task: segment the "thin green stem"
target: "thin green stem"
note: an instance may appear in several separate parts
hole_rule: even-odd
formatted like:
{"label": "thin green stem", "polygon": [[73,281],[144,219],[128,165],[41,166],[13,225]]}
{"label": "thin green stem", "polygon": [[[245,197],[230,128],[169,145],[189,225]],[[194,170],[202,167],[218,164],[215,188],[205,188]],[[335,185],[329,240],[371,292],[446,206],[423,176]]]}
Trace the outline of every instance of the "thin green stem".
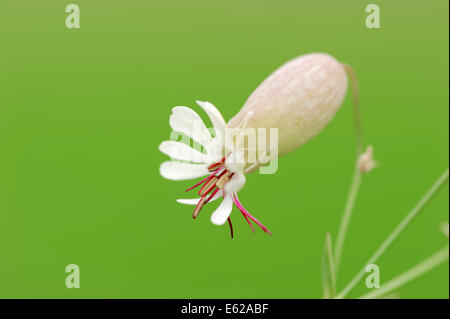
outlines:
{"label": "thin green stem", "polygon": [[350,82],[352,94],[353,109],[356,143],[356,161],[354,174],[345,206],[343,215],[337,237],[336,246],[334,257],[334,262],[336,274],[337,276],[341,259],[347,231],[358,192],[360,187],[362,176],[358,166],[358,161],[363,149],[362,141],[361,122],[359,92],[357,76],[352,67],[347,64],[343,63],[342,64],[348,75]]}
{"label": "thin green stem", "polygon": [[325,243],[322,268],[323,283],[324,299],[334,298],[336,293],[335,276],[335,272],[333,262],[332,246],[331,237],[329,231],[326,235],[326,239]]}
{"label": "thin green stem", "polygon": [[376,251],[369,259],[358,273],[336,297],[337,299],[343,298],[353,289],[365,273],[365,265],[372,264],[376,262],[409,224],[413,219],[426,205],[434,196],[442,186],[448,179],[449,173],[448,168],[444,173],[435,183],[414,207],[388,237]]}
{"label": "thin green stem", "polygon": [[329,253],[328,255],[328,259],[330,271],[331,281],[331,289],[333,299],[336,293],[335,276],[335,272],[334,265],[332,257],[332,251],[331,236],[328,232],[327,237],[327,245]]}
{"label": "thin green stem", "polygon": [[355,171],[353,177],[350,189],[346,203],[342,219],[340,225],[337,237],[335,253],[334,258],[335,271],[338,272],[341,259],[347,231],[350,220],[359,189],[361,184],[362,174],[358,167],[358,163],[356,163]]}
{"label": "thin green stem", "polygon": [[448,260],[449,256],[449,246],[447,245],[446,247],[415,266],[407,271],[386,283],[379,288],[372,291],[360,297],[360,299],[370,299],[377,298],[411,281],[424,274]]}

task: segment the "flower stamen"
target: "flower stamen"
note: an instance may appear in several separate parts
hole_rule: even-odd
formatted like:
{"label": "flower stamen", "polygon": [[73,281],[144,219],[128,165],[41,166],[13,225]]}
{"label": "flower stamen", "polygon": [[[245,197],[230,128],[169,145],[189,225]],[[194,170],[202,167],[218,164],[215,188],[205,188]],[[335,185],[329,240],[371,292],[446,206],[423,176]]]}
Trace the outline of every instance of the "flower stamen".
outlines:
{"label": "flower stamen", "polygon": [[199,194],[202,197],[206,195],[215,188],[216,184],[216,183],[218,180],[219,179],[215,176],[211,176],[213,177],[203,185],[199,191],[198,195]]}
{"label": "flower stamen", "polygon": [[213,173],[204,179],[197,183],[191,187],[185,190],[185,192],[187,192],[197,187],[202,184],[206,181],[214,176],[215,176],[215,172]]}
{"label": "flower stamen", "polygon": [[210,172],[214,172],[218,170],[222,165],[225,161],[225,156],[221,161],[217,162],[214,163],[209,166],[208,167],[208,171]]}
{"label": "flower stamen", "polygon": [[272,234],[267,227],[266,227],[248,212],[243,206],[240,202],[238,198],[236,193],[234,193],[232,197],[233,201],[235,204],[239,209],[244,216],[249,218],[254,222],[265,232],[272,236]]}
{"label": "flower stamen", "polygon": [[[227,196],[231,196],[231,198],[236,207],[240,210],[243,216],[251,228],[254,233],[255,231],[252,221],[256,224],[266,233],[272,235],[270,231],[246,210],[240,202],[236,192],[226,195],[224,187],[232,179],[235,174],[235,172],[230,171],[225,165],[225,157],[220,160],[208,166],[208,170],[211,174],[202,180],[186,190],[187,191],[191,190],[201,185],[202,185],[198,193],[200,197],[201,197],[196,206],[193,213],[193,218],[196,219],[204,205],[214,198],[220,190],[224,199]],[[234,235],[233,227],[229,216],[227,219],[230,229],[232,239]]]}
{"label": "flower stamen", "polygon": [[219,189],[223,189],[223,188],[227,182],[231,179],[231,174],[230,172],[226,170],[223,175],[219,178],[216,184]]}
{"label": "flower stamen", "polygon": [[210,195],[207,199],[205,203],[205,204],[209,202],[217,193],[219,190],[219,188],[216,188]]}
{"label": "flower stamen", "polygon": [[250,226],[252,230],[253,233],[255,233],[255,230],[253,225],[248,218],[247,215],[246,216],[243,212],[242,214],[243,216],[247,222]]}
{"label": "flower stamen", "polygon": [[198,215],[200,211],[204,205],[206,201],[206,197],[202,197],[197,204],[193,213],[193,217],[195,220]]}

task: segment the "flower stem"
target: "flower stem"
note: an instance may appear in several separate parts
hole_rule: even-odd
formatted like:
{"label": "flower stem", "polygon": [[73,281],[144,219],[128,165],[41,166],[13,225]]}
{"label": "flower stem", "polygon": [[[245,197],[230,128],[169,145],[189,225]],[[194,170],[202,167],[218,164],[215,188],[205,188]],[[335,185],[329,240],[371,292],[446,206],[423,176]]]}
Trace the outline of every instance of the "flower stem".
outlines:
{"label": "flower stem", "polygon": [[370,299],[377,298],[411,281],[438,266],[449,258],[449,246],[447,245],[446,247],[415,266],[407,271],[386,283],[379,288],[372,291],[360,297],[359,299]]}
{"label": "flower stem", "polygon": [[426,205],[434,196],[439,190],[444,183],[448,180],[449,174],[448,168],[443,174],[413,208],[376,251],[369,259],[361,270],[357,274],[347,285],[336,297],[336,298],[340,299],[345,297],[355,286],[363,276],[365,272],[365,265],[372,264],[376,262],[396,239],[397,239],[402,232],[409,224],[413,219]]}
{"label": "flower stem", "polygon": [[357,75],[349,64],[341,63],[349,76],[352,94],[353,109],[356,143],[356,160],[355,169],[352,181],[344,210],[343,217],[341,221],[337,237],[336,246],[334,257],[334,262],[336,275],[337,275],[342,255],[347,230],[361,182],[362,174],[358,166],[358,161],[363,149],[362,143],[361,122],[359,95]]}
{"label": "flower stem", "polygon": [[360,112],[361,108],[360,106],[359,91],[359,86],[357,77],[355,72],[351,66],[345,63],[341,63],[348,74],[351,87],[352,97],[353,110],[355,130],[357,156],[359,157],[363,150],[362,136],[361,123],[361,116]]}
{"label": "flower stem", "polygon": [[335,272],[333,262],[332,247],[331,236],[329,232],[326,234],[326,238],[325,245],[322,260],[322,268],[323,286],[324,298],[327,299],[334,298],[336,292],[335,277]]}
{"label": "flower stem", "polygon": [[341,259],[342,255],[343,248],[348,227],[349,223],[353,210],[357,195],[361,184],[362,174],[359,169],[357,163],[356,164],[355,171],[353,177],[350,189],[346,203],[342,219],[340,225],[337,238],[335,251],[334,258],[335,271],[338,272]]}

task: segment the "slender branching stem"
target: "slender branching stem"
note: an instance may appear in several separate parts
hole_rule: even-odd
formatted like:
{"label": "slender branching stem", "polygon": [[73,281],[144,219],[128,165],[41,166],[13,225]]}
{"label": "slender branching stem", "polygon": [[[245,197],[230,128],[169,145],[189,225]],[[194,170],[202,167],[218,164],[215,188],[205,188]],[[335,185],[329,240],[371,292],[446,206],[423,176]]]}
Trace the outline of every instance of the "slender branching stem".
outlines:
{"label": "slender branching stem", "polygon": [[407,271],[391,280],[379,288],[372,291],[360,297],[360,299],[370,299],[377,298],[396,289],[409,282],[424,274],[429,271],[438,266],[449,258],[449,246],[447,245],[446,247],[436,253],[415,266]]}
{"label": "slender branching stem", "polygon": [[360,186],[362,177],[362,174],[358,166],[358,160],[363,151],[361,127],[360,105],[358,83],[356,74],[352,68],[347,64],[343,63],[343,65],[349,77],[352,92],[353,110],[356,141],[356,160],[354,173],[344,210],[343,217],[341,221],[337,237],[336,246],[334,257],[334,263],[336,274],[337,276],[342,255],[346,234]]}
{"label": "slender branching stem", "polygon": [[343,298],[353,289],[360,280],[364,274],[366,265],[375,263],[391,245],[399,236],[403,231],[418,214],[434,196],[441,188],[448,179],[449,175],[449,170],[447,169],[443,174],[413,208],[376,251],[369,259],[358,273],[336,297],[337,299]]}

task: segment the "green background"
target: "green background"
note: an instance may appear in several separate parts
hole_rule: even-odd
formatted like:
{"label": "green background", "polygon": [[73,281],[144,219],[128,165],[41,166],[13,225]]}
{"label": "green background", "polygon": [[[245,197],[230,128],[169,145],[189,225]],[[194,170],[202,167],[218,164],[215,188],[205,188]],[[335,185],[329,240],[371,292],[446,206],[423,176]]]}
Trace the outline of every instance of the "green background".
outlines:
{"label": "green background", "polygon": [[[71,1],[0,1],[0,297],[29,298],[321,298],[321,257],[326,231],[336,235],[355,162],[351,104],[349,97],[335,118],[321,134],[300,149],[280,159],[277,175],[251,174],[239,196],[248,209],[273,231],[273,238],[258,231],[254,234],[234,209],[235,239],[229,239],[229,228],[211,225],[207,209],[193,222],[192,207],[175,203],[190,182],[172,182],[159,177],[159,164],[168,158],[157,150],[160,142],[169,138],[169,116],[172,105],[194,106],[195,99],[212,101],[228,120],[237,112],[257,85],[282,63],[301,54],[322,51],[352,65],[360,77],[364,141],[373,145],[380,166],[364,178],[347,239],[338,285],[341,289],[439,176],[448,166],[448,101],[448,1],[332,1],[138,1],[74,0],[81,8],[81,29],[65,28],[65,7]],[[448,240],[437,230],[441,221],[448,221],[448,185],[379,261],[382,284],[443,247]],[[401,298],[448,298],[449,294],[448,262],[398,291]],[[365,28],[365,6],[371,2],[381,5],[381,29]],[[77,263],[81,270],[81,289],[65,288],[65,265]],[[362,282],[349,297],[357,297],[367,291]]]}

